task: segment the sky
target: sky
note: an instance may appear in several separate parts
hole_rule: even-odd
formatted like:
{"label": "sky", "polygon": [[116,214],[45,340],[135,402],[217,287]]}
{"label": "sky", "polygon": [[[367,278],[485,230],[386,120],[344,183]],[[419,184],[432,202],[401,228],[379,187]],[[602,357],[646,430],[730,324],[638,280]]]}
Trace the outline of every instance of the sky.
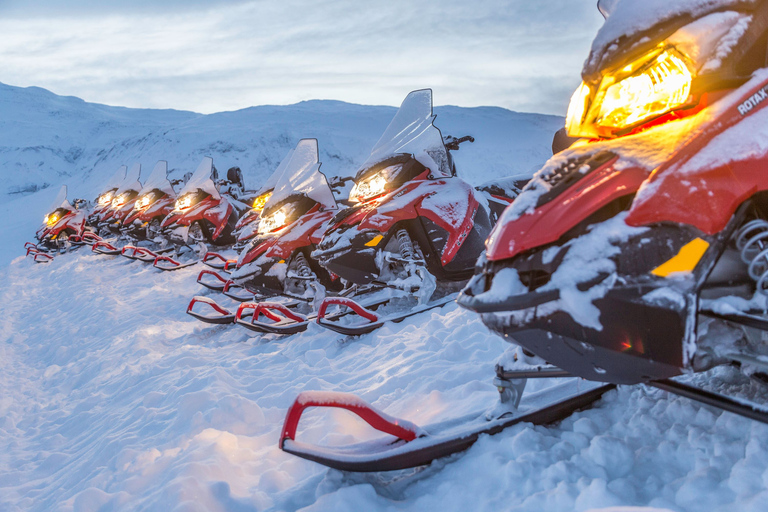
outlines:
{"label": "sky", "polygon": [[593,0],[387,0],[383,1],[349,0],[136,0],[129,2],[110,0],[0,0],[0,82],[17,86],[39,86],[61,95],[77,96],[91,102],[132,107],[169,108],[209,113],[267,104],[283,105],[311,99],[332,99],[372,105],[398,105],[410,90],[432,87],[436,105],[499,106],[518,111],[564,115],[571,95],[580,82],[580,71],[593,37],[603,21]]}

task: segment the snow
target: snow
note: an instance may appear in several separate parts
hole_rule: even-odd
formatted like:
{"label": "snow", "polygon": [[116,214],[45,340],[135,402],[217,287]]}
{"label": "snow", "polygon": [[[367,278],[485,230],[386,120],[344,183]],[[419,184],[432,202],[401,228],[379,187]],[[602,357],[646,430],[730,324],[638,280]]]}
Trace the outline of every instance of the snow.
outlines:
{"label": "snow", "polygon": [[[279,127],[278,116],[317,122],[328,133],[322,160],[355,170],[394,110],[323,102],[256,109],[282,138],[245,143],[241,122],[254,112],[201,116],[189,113],[116,110],[28,90],[0,88],[0,100],[36,97],[30,116],[55,112],[72,124],[72,131],[58,131],[66,147],[93,118],[112,117],[93,145],[82,150],[95,159],[62,167],[67,177],[52,171],[61,156],[48,151],[41,167],[24,176],[14,171],[8,178],[8,185],[51,183],[50,188],[25,195],[9,195],[0,207],[0,213],[15,221],[4,225],[0,250],[0,511],[90,512],[115,510],[184,511],[422,511],[638,511],[763,511],[768,500],[768,427],[646,387],[619,387],[594,406],[548,428],[523,423],[494,436],[484,436],[469,450],[418,470],[366,475],[341,473],[286,454],[277,447],[286,411],[302,390],[352,392],[388,415],[423,425],[480,412],[495,405],[494,365],[510,346],[483,326],[478,316],[451,304],[353,339],[310,325],[306,332],[289,337],[255,336],[243,328],[204,325],[184,313],[191,296],[206,292],[195,282],[198,266],[167,273],[120,257],[99,256],[83,249],[38,266],[20,255],[64,180],[81,194],[98,192],[121,160],[153,165],[162,157],[183,170],[199,163],[207,129],[220,122],[215,136],[234,134],[232,143],[253,159],[251,179],[266,176],[298,138]],[[460,167],[472,183],[482,183],[496,173],[538,167],[545,158],[534,146],[547,147],[554,119],[541,116],[523,117],[495,109],[445,108],[444,125],[477,127],[488,136],[456,154],[468,158]],[[296,436],[303,442],[333,447],[380,437],[348,411],[306,410]],[[730,367],[685,379],[746,399],[766,403],[768,392]],[[20,147],[55,143],[50,124],[42,123],[36,133],[7,139]],[[141,119],[170,129],[169,140],[153,131],[143,143],[135,130]],[[528,382],[530,392],[549,384],[540,380]],[[518,129],[529,150],[509,135]],[[327,122],[336,111],[335,132]],[[18,153],[1,150],[2,160]],[[253,169],[269,161],[261,175]]]}

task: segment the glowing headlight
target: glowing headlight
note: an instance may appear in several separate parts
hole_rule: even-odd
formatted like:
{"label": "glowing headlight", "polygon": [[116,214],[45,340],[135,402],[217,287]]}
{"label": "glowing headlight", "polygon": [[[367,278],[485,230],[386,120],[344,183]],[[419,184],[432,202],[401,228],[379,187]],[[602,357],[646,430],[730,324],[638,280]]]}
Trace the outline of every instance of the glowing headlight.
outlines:
{"label": "glowing headlight", "polygon": [[112,201],[112,205],[111,203],[112,208],[118,208],[123,206],[128,200],[129,195],[128,193],[124,193],[119,196],[115,197]]}
{"label": "glowing headlight", "polygon": [[108,205],[112,202],[113,196],[112,192],[106,192],[99,197],[97,203],[98,201],[99,206],[104,206]]}
{"label": "glowing headlight", "polygon": [[268,201],[272,194],[271,192],[267,192],[254,199],[253,205],[253,209],[258,211],[262,211],[267,201]]}
{"label": "glowing headlight", "polygon": [[262,217],[259,222],[258,233],[260,235],[264,235],[277,230],[285,226],[287,222],[287,214],[281,209],[266,217]]}
{"label": "glowing headlight", "polygon": [[582,84],[571,99],[566,120],[566,126],[570,136],[590,137],[608,137],[688,104],[693,74],[683,56],[672,49],[668,48],[651,54],[625,67],[616,76],[605,76],[596,91],[591,91],[587,85]]}
{"label": "glowing headlight", "polygon": [[59,216],[55,213],[47,215],[46,215],[44,219],[44,223],[50,226],[54,225],[59,220]]}
{"label": "glowing headlight", "polygon": [[150,204],[151,200],[151,194],[146,194],[138,199],[136,203],[136,207],[140,209],[146,208]]}
{"label": "glowing headlight", "polygon": [[378,173],[371,177],[360,181],[354,185],[350,192],[349,200],[355,202],[363,202],[369,199],[380,195],[386,191],[387,179]]}
{"label": "glowing headlight", "polygon": [[186,209],[192,206],[195,202],[196,194],[194,193],[187,193],[178,199],[175,204],[175,208],[178,210]]}

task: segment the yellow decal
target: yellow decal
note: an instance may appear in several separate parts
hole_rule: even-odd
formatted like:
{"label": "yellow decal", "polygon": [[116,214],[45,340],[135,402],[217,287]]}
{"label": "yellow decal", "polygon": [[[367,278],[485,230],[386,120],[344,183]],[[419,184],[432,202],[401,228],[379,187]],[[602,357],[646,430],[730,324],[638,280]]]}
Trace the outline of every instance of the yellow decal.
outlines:
{"label": "yellow decal", "polygon": [[694,269],[708,248],[710,244],[701,238],[696,238],[681,248],[677,255],[676,255],[666,262],[651,271],[652,274],[662,277],[667,277],[673,273],[690,272]]}
{"label": "yellow decal", "polygon": [[277,263],[282,264],[286,263],[285,262],[285,261],[286,260],[282,259]]}
{"label": "yellow decal", "polygon": [[365,244],[365,246],[372,247],[376,247],[383,238],[383,235],[377,235],[377,236],[372,239],[372,240]]}

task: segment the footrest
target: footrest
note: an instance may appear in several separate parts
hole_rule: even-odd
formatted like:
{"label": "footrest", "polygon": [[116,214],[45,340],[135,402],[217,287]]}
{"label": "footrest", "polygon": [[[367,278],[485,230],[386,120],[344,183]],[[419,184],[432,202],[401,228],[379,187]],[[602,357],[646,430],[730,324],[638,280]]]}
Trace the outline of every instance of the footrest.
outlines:
{"label": "footrest", "polygon": [[[217,304],[215,301],[207,297],[199,296],[194,296],[190,302],[186,311],[190,315],[205,323],[216,324],[232,324],[235,318],[235,314]],[[208,304],[219,315],[204,314],[193,311],[193,306],[198,303]]]}
{"label": "footrest", "polygon": [[[255,332],[286,334],[292,334],[306,330],[308,319],[304,316],[294,312],[282,304],[269,302],[263,302],[257,303],[251,302],[247,302],[240,305],[237,311],[235,319],[235,323]],[[254,310],[250,321],[243,320],[244,312],[249,310]],[[264,322],[259,319],[262,315],[272,322]]]}
{"label": "footrest", "polygon": [[329,407],[345,409],[357,415],[375,429],[394,436],[406,442],[412,441],[423,434],[422,430],[413,423],[392,417],[378,410],[355,395],[347,393],[320,391],[305,391],[300,393],[288,410],[285,419],[279,444],[282,450],[287,440],[295,440],[298,424],[304,410],[310,407]]}
{"label": "footrest", "polygon": [[[228,281],[228,280],[219,275],[217,271],[206,269],[202,269],[197,278],[197,283],[202,285],[209,289],[216,291],[223,291]],[[215,281],[207,282],[203,280],[206,275],[214,276]]]}

